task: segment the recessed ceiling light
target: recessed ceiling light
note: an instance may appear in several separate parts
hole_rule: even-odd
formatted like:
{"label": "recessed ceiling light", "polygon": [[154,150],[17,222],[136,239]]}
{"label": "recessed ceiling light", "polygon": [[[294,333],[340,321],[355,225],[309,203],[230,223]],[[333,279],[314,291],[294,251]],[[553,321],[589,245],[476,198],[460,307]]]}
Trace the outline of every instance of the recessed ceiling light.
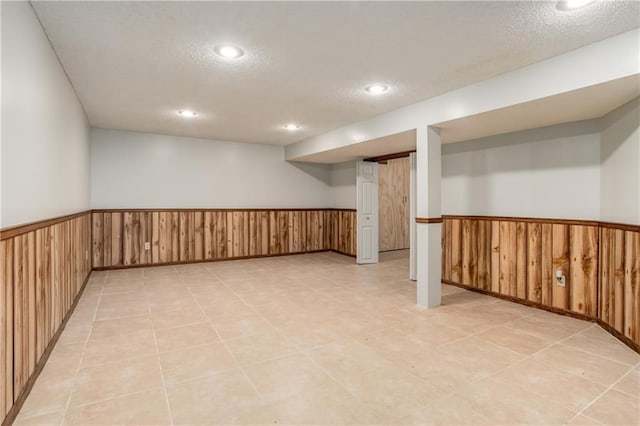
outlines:
{"label": "recessed ceiling light", "polygon": [[382,84],[373,84],[368,86],[364,89],[369,93],[375,95],[381,94],[386,92],[389,90],[389,86]]}
{"label": "recessed ceiling light", "polygon": [[591,3],[595,2],[595,0],[561,0],[557,5],[557,9],[564,11],[570,10],[574,10],[585,6]]}
{"label": "recessed ceiling light", "polygon": [[176,113],[182,117],[188,118],[192,118],[196,116],[197,114],[196,112],[189,110],[180,110]]}
{"label": "recessed ceiling light", "polygon": [[231,45],[221,45],[214,47],[214,51],[219,55],[225,58],[238,58],[243,56],[244,52],[241,48]]}
{"label": "recessed ceiling light", "polygon": [[287,124],[283,125],[284,129],[291,131],[297,130],[301,127],[300,126],[294,123],[289,123]]}

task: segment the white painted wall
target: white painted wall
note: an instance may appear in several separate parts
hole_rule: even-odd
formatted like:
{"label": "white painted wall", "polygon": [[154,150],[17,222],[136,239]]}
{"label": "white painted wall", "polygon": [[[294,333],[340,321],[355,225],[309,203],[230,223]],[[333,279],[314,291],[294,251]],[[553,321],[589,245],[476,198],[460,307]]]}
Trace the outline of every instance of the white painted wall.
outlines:
{"label": "white painted wall", "polygon": [[442,146],[442,213],[446,215],[481,215],[598,220],[600,215],[600,139],[598,121],[592,120],[518,132]]}
{"label": "white painted wall", "polygon": [[640,225],[640,98],[637,98],[602,118],[601,149],[601,209],[600,216],[603,221],[617,222]]}
{"label": "white painted wall", "polygon": [[330,207],[334,208],[355,209],[357,205],[356,192],[356,162],[353,161],[331,165],[331,202]]}
{"label": "white painted wall", "polygon": [[[446,215],[487,215],[537,217],[599,220],[640,225],[640,97],[600,119],[536,129],[442,146],[442,213]],[[332,207],[355,208],[355,162],[332,165],[331,175]]]}
{"label": "white painted wall", "polygon": [[325,165],[285,162],[283,148],[269,145],[214,141],[209,140],[93,128],[91,134],[92,208],[319,208],[330,206],[330,167]]}
{"label": "white painted wall", "polygon": [[59,216],[84,210],[90,208],[89,135],[88,123],[82,107],[68,79],[34,13],[28,2],[1,2],[2,111],[1,148],[1,187],[0,228]]}

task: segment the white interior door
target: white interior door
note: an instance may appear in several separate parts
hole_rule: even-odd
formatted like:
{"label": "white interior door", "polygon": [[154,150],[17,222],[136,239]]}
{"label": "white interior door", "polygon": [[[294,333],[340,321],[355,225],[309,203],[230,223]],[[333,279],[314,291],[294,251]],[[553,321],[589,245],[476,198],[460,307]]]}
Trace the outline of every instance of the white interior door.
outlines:
{"label": "white interior door", "polygon": [[410,212],[410,223],[409,227],[410,237],[410,279],[415,281],[417,278],[417,225],[415,220],[417,215],[417,168],[416,153],[410,153],[410,190],[409,194]]}
{"label": "white interior door", "polygon": [[370,162],[358,161],[357,166],[357,264],[378,263],[378,163]]}

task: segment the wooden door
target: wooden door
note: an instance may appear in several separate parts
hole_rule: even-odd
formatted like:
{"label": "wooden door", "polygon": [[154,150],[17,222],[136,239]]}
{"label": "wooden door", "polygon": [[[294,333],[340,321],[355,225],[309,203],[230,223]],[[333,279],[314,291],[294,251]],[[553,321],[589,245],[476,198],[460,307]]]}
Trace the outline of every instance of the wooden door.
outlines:
{"label": "wooden door", "polygon": [[409,157],[389,160],[385,163],[379,164],[379,251],[402,249],[410,248],[410,205],[409,201],[410,187],[410,162]]}

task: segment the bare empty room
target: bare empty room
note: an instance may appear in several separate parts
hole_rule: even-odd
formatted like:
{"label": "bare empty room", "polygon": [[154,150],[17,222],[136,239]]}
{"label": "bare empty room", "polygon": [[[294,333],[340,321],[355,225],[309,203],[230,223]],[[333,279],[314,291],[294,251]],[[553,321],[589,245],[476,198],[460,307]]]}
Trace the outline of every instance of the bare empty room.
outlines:
{"label": "bare empty room", "polygon": [[476,1],[228,1],[1,1],[0,244],[0,416],[4,425],[640,425],[640,2],[636,0]]}

